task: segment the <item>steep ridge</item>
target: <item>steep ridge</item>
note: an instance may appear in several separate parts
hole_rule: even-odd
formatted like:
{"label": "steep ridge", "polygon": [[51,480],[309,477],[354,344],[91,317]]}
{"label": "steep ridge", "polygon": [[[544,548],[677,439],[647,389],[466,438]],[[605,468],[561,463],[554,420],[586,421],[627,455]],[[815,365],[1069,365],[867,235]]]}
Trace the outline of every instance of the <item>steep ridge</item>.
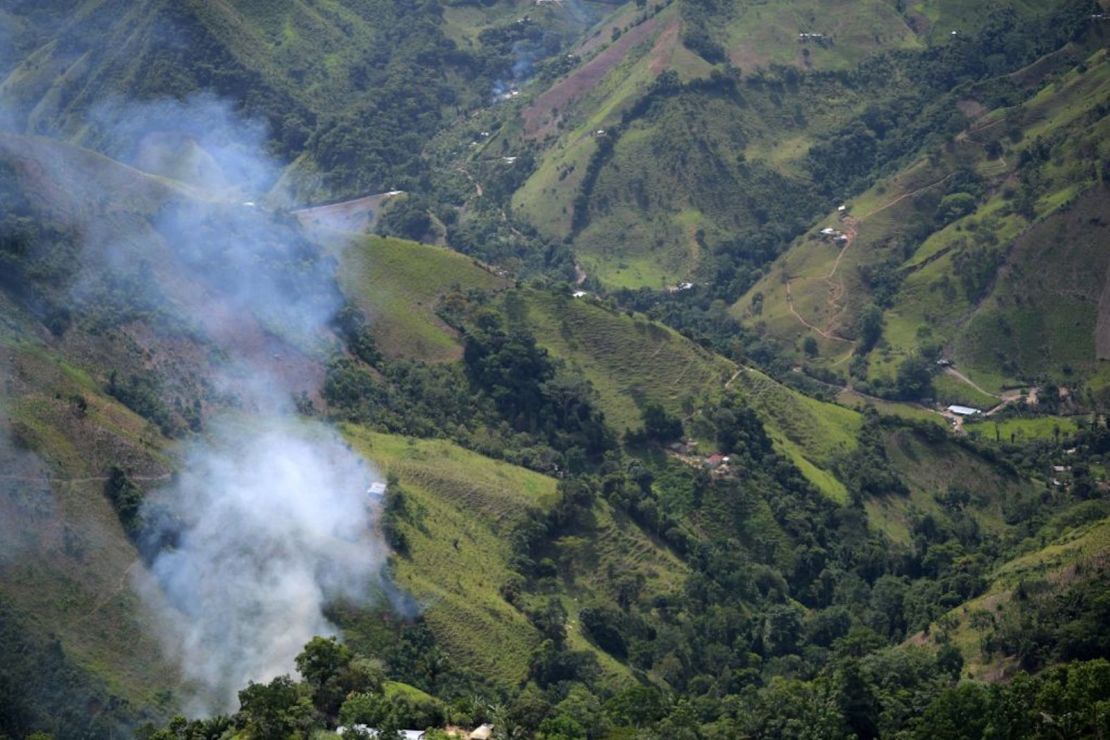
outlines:
{"label": "steep ridge", "polygon": [[[822,358],[805,362],[844,376],[849,358],[867,357],[866,383],[891,383],[898,363],[921,352],[936,359],[942,352],[989,392],[1047,377],[1058,383],[1098,374],[1094,345],[1103,271],[1101,257],[1090,249],[1102,239],[1097,213],[1106,205],[1098,172],[1081,168],[1107,124],[1099,102],[1105,95],[1105,56],[1099,51],[1071,71],[1053,66],[1058,79],[1043,87],[1027,75],[1020,94],[1025,101],[981,115],[937,156],[917,162],[854,199],[846,216],[826,218],[774,263],[770,273],[733,306],[734,316],[763,325],[797,349],[806,335],[817,338]],[[859,338],[861,316],[874,305],[882,311],[883,332],[863,347],[829,341],[833,335]],[[938,385],[942,400],[959,401],[978,391]],[[1033,177],[1036,160],[1053,150],[1056,164]],[[821,229],[843,230],[849,236],[841,245],[817,233]],[[1072,286],[1065,297],[1049,286]],[[964,98],[987,97],[989,87]],[[1046,239],[1067,232],[1064,242]]]}
{"label": "steep ridge", "polygon": [[[569,239],[589,272],[614,287],[658,289],[713,274],[708,257],[742,243],[751,251],[797,233],[831,201],[823,190],[845,191],[847,173],[814,171],[810,150],[837,134],[855,115],[900,101],[917,84],[907,60],[925,52],[925,39],[940,43],[935,29],[981,34],[980,39],[996,31],[985,17],[944,2],[898,13],[884,3],[854,4],[851,14],[825,5],[792,2],[734,9],[678,3],[653,6],[635,15],[618,15],[600,25],[601,34],[611,30],[611,42],[530,102],[521,112],[523,142],[513,126],[498,134],[508,148],[529,147],[528,140],[542,134],[547,140],[534,172],[513,197],[514,212],[550,239]],[[1000,14],[1001,23],[1045,22],[1044,14],[1016,2]],[[886,74],[876,74],[867,62],[887,55]]]}
{"label": "steep ridge", "polygon": [[[132,142],[105,141],[102,120],[128,116],[122,101],[183,98],[204,92],[235,101],[239,111],[267,123],[270,146],[290,167],[278,198],[320,201],[408,187],[428,175],[419,151],[437,129],[467,111],[488,106],[495,83],[513,78],[518,46],[531,41],[513,38],[514,23],[519,19],[515,2],[473,6],[465,16],[449,9],[385,4],[364,0],[341,4],[313,1],[277,4],[242,2],[84,0],[73,7],[47,3],[0,18],[3,37],[12,36],[13,52],[0,71],[0,111],[20,131],[65,137],[130,162]],[[572,10],[556,3],[529,9],[529,26],[541,42],[526,49],[538,61],[561,48],[597,11],[591,2]]]}

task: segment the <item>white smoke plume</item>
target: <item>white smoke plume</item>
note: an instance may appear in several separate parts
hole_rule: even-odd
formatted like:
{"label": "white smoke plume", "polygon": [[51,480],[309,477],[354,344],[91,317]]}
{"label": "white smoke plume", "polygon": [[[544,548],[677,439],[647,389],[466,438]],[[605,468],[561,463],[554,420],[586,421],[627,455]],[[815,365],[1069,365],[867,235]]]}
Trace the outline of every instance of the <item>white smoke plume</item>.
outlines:
{"label": "white smoke plume", "polygon": [[[290,219],[267,208],[267,195],[281,176],[283,165],[267,153],[267,126],[241,116],[229,102],[204,93],[180,100],[105,101],[68,132],[81,144],[157,177],[147,177],[29,139],[0,141],[0,146],[25,147],[39,184],[46,184],[52,206],[81,237],[80,270],[70,288],[69,305],[75,315],[87,308],[113,316],[103,297],[121,300],[154,346],[193,347],[180,388],[207,392],[203,432],[185,443],[180,470],[170,484],[146,497],[140,545],[148,569],[134,569],[133,585],[151,614],[167,653],[180,661],[190,715],[236,710],[237,692],[248,684],[294,671],[294,658],[313,635],[338,633],[324,613],[332,599],[366,601],[382,593],[381,573],[386,555],[365,491],[380,475],[325,425],[295,416],[292,396],[318,390],[324,361],[339,345],[327,325],[341,305],[333,261],[299,237]],[[0,481],[0,559],[19,557],[24,550],[5,530],[5,520],[34,521],[29,507],[50,499],[15,479]],[[0,425],[0,461],[12,476],[38,464],[8,441],[8,429]],[[22,131],[27,112],[0,89],[0,130]],[[177,356],[154,354],[151,363],[172,364]],[[0,23],[0,48],[8,42]]]}
{"label": "white smoke plume", "polygon": [[310,381],[288,375],[291,354],[320,356],[336,343],[326,326],[342,302],[334,278],[335,264],[307,253],[305,243],[288,238],[293,232],[267,212],[261,201],[281,169],[265,152],[265,128],[237,116],[226,103],[202,94],[191,99],[106,107],[95,112],[101,147],[134,165],[181,177],[221,203],[190,200],[162,210],[152,223],[182,269],[203,276],[203,294],[175,294],[178,315],[200,328],[227,355],[208,372],[211,386],[235,397],[256,416],[208,419],[204,435],[191,444],[174,484],[150,496],[144,508],[149,573],[139,578],[139,589],[159,618],[167,650],[178,658],[191,690],[189,713],[235,710],[237,692],[251,682],[294,671],[294,658],[313,635],[338,632],[323,614],[329,601],[340,598],[365,602],[377,584],[385,558],[365,491],[380,476],[324,425],[295,417],[289,399]]}
{"label": "white smoke plume", "polygon": [[141,590],[157,589],[151,604],[167,603],[159,608],[168,648],[179,657],[185,676],[197,689],[190,712],[234,709],[236,692],[252,680],[263,681],[292,670],[294,658],[313,635],[337,632],[324,616],[324,605],[335,598],[366,599],[387,554],[373,533],[373,521],[364,492],[377,475],[326,426],[272,418],[264,429],[227,425],[191,450],[176,484],[150,498],[147,509],[169,525],[168,536],[177,540],[156,555],[150,568],[154,583],[146,582]]}
{"label": "white smoke plume", "polygon": [[195,93],[181,100],[169,98],[138,102],[111,99],[98,104],[88,115],[91,126],[84,129],[83,143],[95,147],[115,159],[129,163],[143,170],[169,176],[217,196],[253,199],[271,187],[281,174],[281,164],[266,154],[268,128],[265,123],[239,115],[228,101],[209,93]]}
{"label": "white smoke plume", "polygon": [[[181,469],[170,485],[146,497],[141,543],[148,570],[134,574],[133,584],[152,614],[167,652],[178,659],[189,689],[186,709],[191,715],[236,710],[236,693],[250,682],[294,672],[294,658],[313,635],[338,632],[325,616],[325,606],[334,599],[365,601],[379,594],[385,554],[365,492],[380,475],[325,425],[295,416],[292,395],[318,389],[324,359],[339,346],[327,325],[343,301],[335,282],[335,262],[313,250],[286,218],[268,211],[263,198],[282,170],[265,151],[265,126],[239,117],[227,102],[205,94],[187,99],[137,103],[109,102],[90,114],[85,143],[136,167],[186,184],[142,221],[113,218],[112,198],[148,197],[147,192],[87,194],[100,181],[75,177],[65,156],[44,156],[38,163],[43,179],[65,184],[57,196],[82,236],[81,272],[71,292],[74,307],[95,304],[108,286],[157,319],[146,324],[165,344],[194,342],[206,352],[202,386],[231,401],[206,415],[203,433],[186,442]],[[89,214],[84,204],[99,200],[109,205]]]}

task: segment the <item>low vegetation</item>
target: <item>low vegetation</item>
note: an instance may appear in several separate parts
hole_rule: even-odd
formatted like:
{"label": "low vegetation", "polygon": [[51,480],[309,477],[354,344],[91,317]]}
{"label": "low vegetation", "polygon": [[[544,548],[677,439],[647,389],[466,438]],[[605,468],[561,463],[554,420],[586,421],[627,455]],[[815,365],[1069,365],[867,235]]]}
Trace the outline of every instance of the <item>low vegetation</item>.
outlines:
{"label": "low vegetation", "polygon": [[[1105,558],[1110,547],[1105,291],[1110,74],[1102,12],[1085,0],[994,3],[776,0],[758,5],[699,2],[386,4],[370,2],[115,4],[86,1],[60,15],[51,2],[0,13],[0,104],[10,111],[0,146],[0,737],[316,738],[427,729],[430,740],[488,723],[503,738],[943,737],[1096,737],[1110,732],[1110,619]],[[273,411],[337,432],[336,454],[354,453],[375,485],[359,497],[382,568],[368,587],[319,607],[334,634],[314,637],[291,663],[232,691],[238,708],[186,720],[194,692],[137,594],[156,591],[158,557],[185,550],[184,529],[149,494],[184,477],[222,418],[246,435]],[[234,121],[265,150],[260,180],[236,189],[244,154],[184,115],[121,138],[115,96],[149,102],[167,96]],[[358,235],[298,221],[288,206],[361,196],[387,207]]]}

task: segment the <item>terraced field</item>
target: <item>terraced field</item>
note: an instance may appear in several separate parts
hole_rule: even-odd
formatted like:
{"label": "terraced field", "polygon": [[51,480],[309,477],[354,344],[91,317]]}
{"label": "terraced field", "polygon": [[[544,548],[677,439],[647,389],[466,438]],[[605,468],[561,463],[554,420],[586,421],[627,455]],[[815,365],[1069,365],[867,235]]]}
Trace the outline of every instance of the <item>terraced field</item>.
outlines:
{"label": "terraced field", "polygon": [[[350,425],[342,430],[355,449],[399,480],[409,518],[401,528],[409,542],[409,555],[397,555],[392,562],[393,580],[420,604],[430,628],[454,659],[510,686],[527,675],[529,655],[540,639],[525,617],[500,597],[500,589],[510,579],[508,532],[530,509],[544,509],[554,502],[556,480],[471,453],[448,442],[410,439],[372,432]],[[500,646],[495,652],[488,650],[490,643]]]}
{"label": "terraced field", "polygon": [[455,332],[436,315],[435,310],[441,295],[454,288],[462,289],[496,290],[507,286],[507,280],[496,275],[489,269],[456,252],[443,248],[390,238],[376,237],[350,237],[334,236],[330,238],[344,266],[341,272],[344,292],[353,298],[370,319],[372,331],[383,352],[390,357],[405,356],[435,362],[461,358],[461,348]]}

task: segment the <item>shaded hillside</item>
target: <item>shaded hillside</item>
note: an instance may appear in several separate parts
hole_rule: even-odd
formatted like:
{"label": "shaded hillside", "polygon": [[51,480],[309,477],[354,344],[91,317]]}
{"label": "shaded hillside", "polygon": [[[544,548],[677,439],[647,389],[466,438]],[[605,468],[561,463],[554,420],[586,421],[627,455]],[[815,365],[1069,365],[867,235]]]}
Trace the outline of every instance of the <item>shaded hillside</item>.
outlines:
{"label": "shaded hillside", "polygon": [[926,633],[913,636],[915,642],[949,641],[967,657],[969,676],[995,680],[1016,676],[1023,670],[1039,668],[1055,660],[1080,658],[1105,652],[1096,631],[1083,628],[1105,618],[1106,554],[1108,522],[1103,507],[1090,503],[1056,517],[1042,532],[1036,545],[1031,542],[1026,553],[996,568],[986,593],[939,618]]}
{"label": "shaded hillside", "polygon": [[[71,8],[55,4],[20,4],[0,18],[16,49],[3,60],[0,102],[22,131],[68,137],[135,163],[142,141],[122,141],[109,137],[100,122],[120,117],[122,101],[181,98],[204,91],[234,101],[240,112],[268,123],[270,147],[286,164],[296,162],[284,186],[302,199],[327,199],[341,194],[362,195],[398,187],[410,188],[427,179],[426,165],[419,156],[424,144],[436,131],[464,111],[488,104],[495,82],[512,79],[518,39],[480,32],[511,29],[518,15],[512,2],[479,7],[466,15],[440,6],[362,1],[353,3],[143,2],[89,0]],[[577,15],[554,5],[532,9],[534,52],[539,58],[553,53],[593,12]]]}
{"label": "shaded hillside", "polygon": [[[722,271],[757,270],[816,215],[869,180],[879,166],[914,154],[927,135],[948,125],[946,112],[935,108],[937,97],[990,74],[992,66],[1013,70],[1064,43],[1089,23],[1079,3],[1034,8],[1018,2],[986,17],[943,2],[897,11],[884,3],[873,3],[845,15],[826,5],[791,3],[736,9],[710,4],[676,3],[606,20],[602,32],[612,26],[611,44],[584,48],[583,63],[522,109],[523,130],[508,126],[498,134],[503,148],[535,149],[529,139],[542,138],[543,147],[534,172],[513,197],[514,214],[550,238],[569,238],[587,271],[611,286],[662,288],[690,279],[720,282]],[[855,141],[854,120],[861,118],[877,127],[865,140]],[[957,32],[945,38],[935,32],[940,26]],[[925,107],[925,115],[911,119],[907,114]]]}
{"label": "shaded hillside", "polygon": [[[949,357],[989,391],[1046,378],[1061,384],[1098,374],[1096,345],[1102,287],[1101,222],[1096,214],[1105,209],[1098,144],[1105,124],[1105,55],[1100,51],[1069,70],[1080,52],[1076,50],[1029,71],[1019,85],[1011,78],[968,90],[960,106],[980,105],[977,117],[942,149],[884,180],[852,201],[848,213],[825,219],[777,261],[769,274],[735,305],[734,314],[784,343],[783,349],[800,357],[803,338],[813,337],[820,352],[806,362],[842,377],[847,372],[892,393],[897,368],[908,356]],[[937,384],[942,399],[989,404],[977,390],[945,379]],[[976,100],[1006,95],[1009,105],[988,113]],[[843,244],[817,233],[820,227],[846,233]],[[879,331],[864,327],[864,315],[868,319]]]}
{"label": "shaded hillside", "polygon": [[131,573],[142,564],[106,492],[113,470],[125,471],[136,487],[148,488],[168,479],[172,465],[167,442],[156,427],[105,393],[102,385],[50,347],[49,334],[4,297],[5,324],[0,341],[0,362],[6,382],[0,399],[0,424],[3,430],[3,476],[0,482],[0,535],[0,590],[4,603],[4,698],[5,731],[19,735],[46,728],[62,737],[75,736],[81,728],[106,736],[124,737],[129,723],[163,716],[179,683],[175,666],[160,656],[160,645],[129,586]]}

